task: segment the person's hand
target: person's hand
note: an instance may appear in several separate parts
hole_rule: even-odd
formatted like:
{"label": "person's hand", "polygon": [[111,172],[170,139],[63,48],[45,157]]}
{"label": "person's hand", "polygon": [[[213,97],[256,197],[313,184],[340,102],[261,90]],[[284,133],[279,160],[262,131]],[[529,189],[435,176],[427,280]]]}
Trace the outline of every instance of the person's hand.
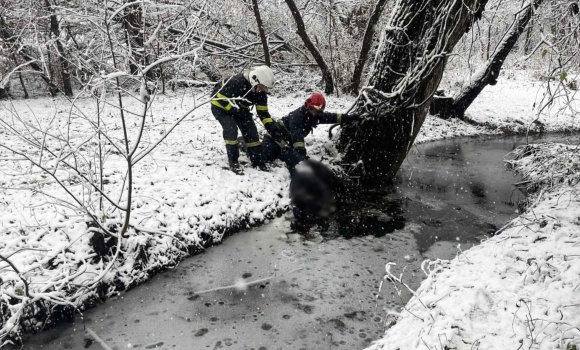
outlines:
{"label": "person's hand", "polygon": [[294,152],[303,160],[309,159],[309,157],[307,154],[306,148],[304,147],[296,147],[295,149],[294,147]]}
{"label": "person's hand", "polygon": [[285,141],[285,134],[283,130],[279,124],[275,122],[272,122],[267,124],[266,123],[265,127],[268,132],[273,139],[278,142]]}

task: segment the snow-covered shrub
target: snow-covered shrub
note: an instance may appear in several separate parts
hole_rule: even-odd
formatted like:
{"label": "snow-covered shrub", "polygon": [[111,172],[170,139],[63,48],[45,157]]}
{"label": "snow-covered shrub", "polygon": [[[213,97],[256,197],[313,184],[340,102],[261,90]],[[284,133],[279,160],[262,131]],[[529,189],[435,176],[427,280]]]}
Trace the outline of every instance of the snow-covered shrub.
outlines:
{"label": "snow-covered shrub", "polygon": [[506,156],[506,163],[523,176],[524,181],[520,184],[527,188],[529,192],[535,192],[541,189],[551,191],[560,186],[574,186],[580,182],[580,146],[554,143],[543,143],[539,144],[530,144],[521,146]]}

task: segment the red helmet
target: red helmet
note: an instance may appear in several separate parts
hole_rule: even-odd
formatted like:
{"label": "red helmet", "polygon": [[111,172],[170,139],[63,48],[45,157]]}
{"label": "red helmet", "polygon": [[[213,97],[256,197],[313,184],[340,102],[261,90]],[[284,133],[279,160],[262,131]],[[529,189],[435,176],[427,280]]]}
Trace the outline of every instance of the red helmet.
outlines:
{"label": "red helmet", "polygon": [[308,108],[312,107],[322,112],[325,108],[326,102],[324,96],[320,93],[315,93],[305,100],[305,106],[308,110]]}

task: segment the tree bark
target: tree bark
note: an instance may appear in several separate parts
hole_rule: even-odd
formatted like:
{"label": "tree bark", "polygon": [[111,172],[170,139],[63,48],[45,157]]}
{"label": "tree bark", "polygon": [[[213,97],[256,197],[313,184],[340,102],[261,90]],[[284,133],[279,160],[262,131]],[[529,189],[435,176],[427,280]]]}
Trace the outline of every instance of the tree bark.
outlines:
{"label": "tree bark", "polygon": [[[52,54],[50,49],[50,45],[47,41],[46,46],[46,54],[47,58],[46,62],[47,74],[48,78],[52,80],[54,82],[55,73],[54,72],[54,68],[52,62]],[[59,87],[55,84],[58,84],[55,82],[51,87],[49,84],[49,92],[53,98],[57,95],[59,91]],[[49,39],[52,38],[50,37],[51,33],[49,33]]]}
{"label": "tree bark", "polygon": [[263,23],[261,18],[257,0],[252,0],[253,8],[257,23],[259,32],[259,35],[262,43],[264,54],[264,59],[267,66],[271,66],[270,53],[269,54],[268,44],[264,29]]}
{"label": "tree bark", "polygon": [[70,66],[69,62],[65,56],[64,47],[60,39],[60,30],[57,18],[52,5],[49,0],[45,0],[46,7],[50,13],[50,29],[55,38],[56,47],[59,56],[60,68],[61,75],[63,82],[63,88],[65,95],[69,96],[73,96],[73,93],[70,75]]}
{"label": "tree bark", "polygon": [[334,85],[332,75],[330,70],[327,64],[322,56],[316,47],[310,39],[306,31],[304,23],[298,8],[293,0],[285,0],[289,8],[296,23],[297,27],[297,32],[303,41],[305,45],[315,60],[321,70],[323,78],[325,82],[325,94],[332,94],[334,91]]}
{"label": "tree bark", "polygon": [[339,148],[343,153],[343,160],[363,170],[361,174],[364,184],[382,184],[390,181],[395,175],[411,147],[426,117],[432,97],[441,80],[447,56],[452,52],[454,47],[476,18],[480,17],[487,0],[427,0],[423,1],[409,0],[398,0],[395,6],[395,11],[389,23],[384,30],[381,43],[373,66],[371,70],[369,83],[372,87],[364,91],[355,102],[352,113],[362,115],[362,120],[343,128],[339,142]]}
{"label": "tree bark", "polygon": [[129,66],[131,74],[135,75],[139,73],[138,64],[147,65],[145,58],[144,43],[141,31],[142,29],[142,10],[138,3],[125,8],[125,11],[123,19],[123,25],[125,30],[127,45],[130,51],[130,56],[134,59],[129,61]]}
{"label": "tree bark", "polygon": [[531,36],[532,38],[532,32],[533,24],[529,24],[527,27],[526,34],[524,41],[524,55],[529,55],[531,51],[532,47],[531,45],[532,43]]}
{"label": "tree bark", "polygon": [[571,4],[570,5],[570,12],[574,17],[574,15],[578,15],[580,12],[580,8],[579,3],[573,3]]}
{"label": "tree bark", "polygon": [[[0,16],[0,37],[6,42],[10,44],[12,48],[21,48],[16,52],[26,61],[36,61],[28,52],[28,51],[21,41],[20,38],[13,33],[8,26],[3,16]],[[40,66],[35,62],[31,62],[29,65],[32,69],[38,72],[40,76],[45,82],[48,86],[51,93],[55,92],[59,90],[58,86],[47,76],[41,66]]]}
{"label": "tree bark", "polygon": [[[18,72],[19,78],[23,91],[24,95],[24,99],[28,99],[29,97],[29,96],[22,74],[22,72]],[[11,53],[11,57],[16,67],[17,66],[20,65],[19,64],[17,59],[14,53],[12,51]]]}
{"label": "tree bark", "polygon": [[373,42],[373,38],[376,31],[376,26],[379,21],[387,1],[388,0],[378,0],[367,24],[360,53],[355,68],[350,88],[350,92],[354,95],[358,95],[362,74]]}
{"label": "tree bark", "polygon": [[466,111],[481,92],[488,85],[495,85],[504,62],[507,57],[526,28],[536,10],[544,0],[528,0],[516,14],[514,20],[502,40],[497,46],[485,64],[479,68],[472,78],[470,84],[465,86],[450,99],[449,98],[435,99],[432,105],[432,112],[444,118],[456,117],[462,119]]}
{"label": "tree bark", "polygon": [[24,95],[24,99],[28,99],[29,97],[29,95],[25,84],[24,81],[22,74],[22,72],[19,72],[19,80],[21,84],[23,91]]}

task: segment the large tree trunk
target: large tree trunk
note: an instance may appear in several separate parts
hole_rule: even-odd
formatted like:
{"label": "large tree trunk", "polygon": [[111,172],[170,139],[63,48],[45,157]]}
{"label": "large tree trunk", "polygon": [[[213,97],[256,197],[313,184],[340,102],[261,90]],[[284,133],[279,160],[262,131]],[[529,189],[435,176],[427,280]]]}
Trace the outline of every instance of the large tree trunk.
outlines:
{"label": "large tree trunk", "polygon": [[527,26],[526,35],[524,41],[524,55],[529,55],[532,49],[532,35],[533,23],[531,23]]}
{"label": "large tree trunk", "polygon": [[432,114],[437,114],[444,118],[455,117],[463,119],[466,111],[481,92],[488,85],[495,85],[504,62],[507,57],[526,28],[534,13],[544,0],[528,0],[516,14],[514,20],[502,40],[497,46],[485,64],[479,68],[472,78],[470,84],[465,86],[451,98],[436,98],[431,106]]}
{"label": "large tree trunk", "polygon": [[[55,74],[53,65],[52,60],[52,54],[50,45],[47,41],[46,46],[46,66],[47,74],[48,78],[54,82],[55,80]],[[56,81],[54,85],[49,85],[49,92],[54,98],[58,93],[60,88],[56,85]],[[51,39],[49,33],[49,40]]]}
{"label": "large tree trunk", "polygon": [[[22,72],[18,72],[19,78],[20,83],[23,90],[24,95],[24,99],[30,98],[22,75]],[[10,54],[14,64],[18,67],[19,63],[13,51],[12,53],[12,50]]]}
{"label": "large tree trunk", "polygon": [[426,117],[432,97],[440,82],[447,57],[452,51],[454,47],[476,18],[480,16],[487,0],[427,0],[423,1],[409,0],[398,0],[392,17],[385,29],[375,62],[370,74],[370,88],[361,93],[354,106],[353,113],[363,115],[363,120],[344,128],[339,141],[339,147],[343,153],[343,160],[364,170],[362,176],[366,183],[378,184],[388,182],[395,175],[411,147]]}
{"label": "large tree trunk", "polygon": [[374,35],[376,31],[376,27],[379,21],[387,1],[388,0],[378,0],[368,22],[363,39],[360,53],[355,68],[350,88],[350,92],[354,95],[358,95],[361,79],[368,56],[370,50],[372,46]]}
{"label": "large tree trunk", "polygon": [[46,7],[50,13],[50,29],[55,38],[56,46],[58,52],[60,65],[60,69],[61,75],[63,82],[63,88],[65,95],[69,96],[73,96],[73,93],[70,75],[70,64],[65,56],[64,47],[60,38],[60,31],[58,21],[53,7],[50,3],[49,0],[45,0]]}
{"label": "large tree trunk", "polygon": [[334,91],[334,85],[331,72],[327,64],[322,56],[316,47],[310,39],[306,31],[304,23],[298,8],[293,0],[285,0],[295,20],[297,27],[297,33],[301,38],[318,65],[321,70],[323,78],[325,81],[325,94],[332,94]]}
{"label": "large tree trunk", "polygon": [[[129,63],[130,73],[136,76],[139,72],[138,65],[147,66],[144,44],[142,29],[143,29],[142,16],[142,10],[140,4],[134,4],[125,8],[125,13],[123,19],[123,24],[124,26],[127,44],[132,58]],[[150,75],[148,71],[148,76]]]}
{"label": "large tree trunk", "polygon": [[264,59],[267,66],[271,66],[270,55],[268,47],[268,44],[264,29],[263,23],[261,18],[257,0],[252,0],[253,8],[257,23],[259,32],[259,35],[262,43],[264,54]]}
{"label": "large tree trunk", "polygon": [[32,69],[38,72],[40,76],[45,82],[48,85],[49,89],[53,95],[59,90],[58,86],[48,77],[42,67],[36,63],[36,59],[35,59],[29,54],[27,49],[20,39],[20,37],[15,35],[11,30],[5,20],[3,16],[0,16],[0,38],[9,43],[12,48],[16,48],[18,49],[17,53],[22,57],[25,62],[33,61],[29,65]]}

